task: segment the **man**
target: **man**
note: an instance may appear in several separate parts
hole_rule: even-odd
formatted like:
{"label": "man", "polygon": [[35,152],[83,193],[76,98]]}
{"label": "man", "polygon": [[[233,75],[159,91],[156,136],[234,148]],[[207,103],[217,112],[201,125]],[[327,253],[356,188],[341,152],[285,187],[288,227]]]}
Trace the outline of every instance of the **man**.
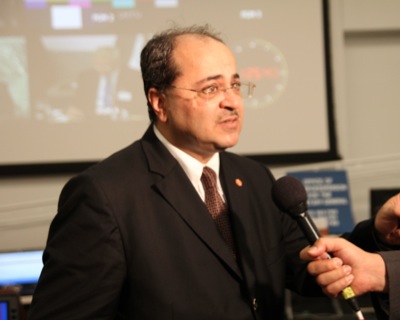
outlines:
{"label": "man", "polygon": [[[30,309],[30,319],[149,319],[219,320],[284,319],[284,287],[303,294],[322,294],[321,290],[306,270],[306,263],[300,260],[298,252],[308,244],[291,218],[278,210],[271,199],[271,190],[274,180],[270,172],[264,165],[224,151],[237,143],[243,120],[242,89],[247,96],[255,85],[241,83],[232,53],[219,38],[205,27],[192,27],[185,29],[173,29],[155,36],[144,48],[141,55],[141,70],[152,124],[141,139],[67,182],[60,196],[58,212],[51,225],[44,255],[44,267]],[[208,186],[204,189],[201,179],[204,166],[212,168],[218,177],[217,188],[228,208],[222,216],[230,218],[220,230],[207,208]]]}
{"label": "man", "polygon": [[[349,284],[358,296],[369,292],[388,293],[389,297],[385,294],[373,295],[373,302],[379,319],[400,319],[400,275],[398,271],[400,263],[400,193],[389,199],[380,209],[374,219],[360,223],[349,239],[356,242],[369,252],[364,251],[343,239],[321,238],[312,247],[304,249],[301,253],[302,259],[306,260],[317,259],[309,264],[308,269],[310,273],[317,277],[318,282],[329,296],[336,297]],[[336,257],[330,260],[323,259],[326,252],[331,253]]]}
{"label": "man", "polygon": [[83,117],[87,120],[104,117],[124,119],[128,119],[129,115],[135,112],[134,107],[134,93],[133,84],[135,77],[135,72],[127,67],[123,67],[120,60],[120,53],[117,47],[106,46],[97,48],[94,54],[93,61],[93,67],[82,71],[78,78],[76,95],[75,100],[75,108],[70,108],[69,113],[77,119]]}

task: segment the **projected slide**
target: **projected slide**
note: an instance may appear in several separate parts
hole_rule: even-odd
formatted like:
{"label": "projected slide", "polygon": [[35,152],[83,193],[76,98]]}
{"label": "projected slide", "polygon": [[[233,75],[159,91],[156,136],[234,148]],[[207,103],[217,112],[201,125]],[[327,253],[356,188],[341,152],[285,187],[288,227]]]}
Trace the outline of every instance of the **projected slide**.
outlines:
{"label": "projected slide", "polygon": [[331,150],[327,92],[323,8],[323,2],[319,0],[292,1],[288,0],[242,1],[219,0],[68,0],[0,0],[0,123],[3,133],[0,137],[1,150],[0,165],[85,162],[98,161],[142,136],[149,123],[140,70],[140,51],[153,34],[175,24],[183,26],[208,23],[218,31],[237,58],[239,74],[243,80],[257,83],[254,98],[245,102],[245,121],[240,143],[232,150],[245,155],[278,155],[290,157],[306,153],[329,154]]}

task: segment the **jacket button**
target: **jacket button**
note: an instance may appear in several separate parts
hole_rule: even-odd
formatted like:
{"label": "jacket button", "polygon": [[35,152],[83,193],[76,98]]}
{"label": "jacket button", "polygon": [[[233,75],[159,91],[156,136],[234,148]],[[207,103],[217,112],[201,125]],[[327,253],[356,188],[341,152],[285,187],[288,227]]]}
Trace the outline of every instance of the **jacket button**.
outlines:
{"label": "jacket button", "polygon": [[258,307],[258,303],[256,298],[253,298],[252,302],[252,306],[254,311],[257,311]]}

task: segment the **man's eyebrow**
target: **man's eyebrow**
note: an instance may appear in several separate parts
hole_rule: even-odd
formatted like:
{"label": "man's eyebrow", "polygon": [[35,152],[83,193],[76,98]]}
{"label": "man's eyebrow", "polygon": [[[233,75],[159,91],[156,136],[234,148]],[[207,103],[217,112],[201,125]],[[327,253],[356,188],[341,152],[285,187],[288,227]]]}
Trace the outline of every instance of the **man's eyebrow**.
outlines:
{"label": "man's eyebrow", "polygon": [[[210,76],[200,80],[196,82],[196,84],[200,84],[211,80],[217,80],[222,78],[224,76],[220,75],[212,75],[214,76]],[[232,75],[232,79],[240,79],[240,77],[238,73],[236,73]]]}
{"label": "man's eyebrow", "polygon": [[237,73],[235,73],[232,77],[232,79],[236,79],[234,80],[239,79],[240,79],[240,75]]}

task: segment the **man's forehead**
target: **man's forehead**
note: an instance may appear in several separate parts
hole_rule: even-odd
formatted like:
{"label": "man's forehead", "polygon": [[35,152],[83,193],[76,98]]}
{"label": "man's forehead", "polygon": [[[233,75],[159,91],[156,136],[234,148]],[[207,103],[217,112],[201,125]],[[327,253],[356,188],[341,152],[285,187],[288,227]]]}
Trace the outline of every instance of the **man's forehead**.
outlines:
{"label": "man's forehead", "polygon": [[[223,81],[225,80],[225,76],[221,74],[215,74],[217,75],[212,75],[206,77],[206,78],[198,80],[197,83],[199,84],[210,81],[214,80],[219,81]],[[240,79],[240,77],[238,73],[235,73],[231,75],[229,80],[235,80]]]}
{"label": "man's forehead", "polygon": [[174,62],[180,71],[181,75],[196,73],[196,75],[201,77],[195,81],[199,83],[211,80],[226,80],[228,81],[239,78],[236,72],[236,62],[229,48],[224,43],[209,37],[193,35],[181,35],[175,44],[173,55]]}
{"label": "man's forehead", "polygon": [[181,35],[176,39],[172,56],[176,58],[176,63],[179,65],[183,58],[187,62],[192,62],[200,65],[202,61],[208,61],[208,62],[222,60],[222,64],[223,62],[229,63],[233,60],[235,64],[235,60],[231,51],[224,43],[216,40],[212,38],[204,36],[186,35]]}

